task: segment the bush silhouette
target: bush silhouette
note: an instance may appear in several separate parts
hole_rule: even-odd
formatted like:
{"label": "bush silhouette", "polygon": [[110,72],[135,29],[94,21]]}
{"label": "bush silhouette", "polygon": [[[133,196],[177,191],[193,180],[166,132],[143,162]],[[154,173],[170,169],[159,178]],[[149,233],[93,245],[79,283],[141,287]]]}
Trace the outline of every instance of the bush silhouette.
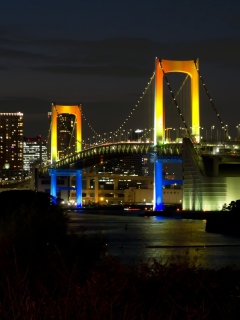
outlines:
{"label": "bush silhouette", "polygon": [[5,243],[6,246],[12,246],[18,255],[23,257],[21,259],[34,258],[41,255],[43,252],[47,252],[53,244],[58,244],[65,239],[67,232],[67,226],[68,218],[60,206],[52,205],[50,196],[44,193],[29,191],[13,190],[15,191],[7,191],[0,193],[1,212],[0,215],[0,237],[1,243]]}
{"label": "bush silhouette", "polygon": [[70,234],[68,226],[69,218],[60,205],[54,205],[50,196],[44,193],[31,191],[23,191],[16,190],[12,191],[7,191],[0,193],[1,210],[0,217],[0,261],[13,261],[16,257],[19,267],[24,268],[30,267],[34,270],[39,270],[39,268],[48,268],[49,264],[53,263],[59,265],[63,263],[72,267],[76,262],[85,272],[99,259],[101,255],[106,249],[106,239],[100,234],[90,236],[86,236],[83,232],[76,234]]}

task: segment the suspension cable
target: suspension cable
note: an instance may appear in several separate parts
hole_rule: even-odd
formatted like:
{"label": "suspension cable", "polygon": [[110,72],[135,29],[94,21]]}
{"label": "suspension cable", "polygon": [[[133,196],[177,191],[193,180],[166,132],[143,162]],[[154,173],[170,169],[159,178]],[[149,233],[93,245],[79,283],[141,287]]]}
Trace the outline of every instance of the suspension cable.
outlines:
{"label": "suspension cable", "polygon": [[140,104],[141,101],[147,92],[155,76],[155,71],[154,71],[148,83],[143,92],[142,96],[140,96],[139,100],[138,100],[136,105],[134,106],[132,110],[128,116],[118,129],[113,133],[113,135],[117,135],[126,124],[127,121],[131,118],[133,114],[136,110]]}
{"label": "suspension cable", "polygon": [[[68,148],[67,147],[67,152],[66,156],[68,156],[71,150],[70,151],[71,147],[72,138],[76,138],[75,137],[73,134],[74,131],[76,126],[76,118],[75,116],[73,128],[71,134],[69,141]],[[69,132],[70,134],[70,131]]]}
{"label": "suspension cable", "polygon": [[96,136],[100,136],[99,135],[95,130],[87,119],[85,115],[83,113],[81,109],[81,113],[84,120],[87,124],[88,126],[91,130]]}
{"label": "suspension cable", "polygon": [[165,72],[162,65],[162,61],[160,58],[159,63],[160,61],[160,66],[162,70],[164,76],[165,82],[166,80],[167,85],[172,97],[176,107],[184,125],[189,137],[191,138],[191,135],[188,127],[182,114],[180,109],[178,105],[174,94],[172,90],[168,80]]}
{"label": "suspension cable", "polygon": [[[181,85],[175,96],[175,98],[177,98],[184,86],[189,76],[188,73]],[[172,107],[171,106],[174,102],[173,98],[172,100],[168,107]]]}
{"label": "suspension cable", "polygon": [[[125,120],[120,126],[118,129],[113,132],[113,136],[115,136],[123,129],[127,122],[132,116],[134,112],[138,107],[142,99],[145,95],[151,84],[155,76],[155,71],[154,71],[148,83],[143,92],[142,97],[141,95],[137,103],[133,108],[130,113]],[[81,113],[84,120],[87,124],[89,128],[90,128],[94,135],[99,136],[101,135],[99,134],[98,134],[87,119],[85,115],[83,113],[81,109]],[[151,128],[150,131],[154,129],[155,128]],[[103,139],[102,139],[103,141],[105,140]]]}
{"label": "suspension cable", "polygon": [[[132,110],[120,127],[114,132],[113,133],[113,137],[114,135],[116,136],[126,124],[128,120],[132,117],[133,114],[136,110],[140,103],[143,97],[144,97],[148,90],[155,76],[155,71],[154,71],[148,83],[143,92],[142,97],[141,95],[137,103]],[[87,125],[91,130],[97,137],[100,136],[92,126],[83,113],[81,109],[80,110],[81,114],[84,120],[87,124]],[[54,105],[57,115],[61,121],[65,129],[69,132],[69,131],[64,122],[59,115],[56,105]],[[81,143],[82,141],[77,140],[74,136],[72,132],[71,140],[73,136],[76,140],[77,142]],[[155,130],[154,129],[154,128],[149,129],[149,131]],[[103,139],[102,139],[103,141],[105,140]]]}
{"label": "suspension cable", "polygon": [[48,160],[50,159],[51,155],[51,150],[49,153],[49,146],[51,146],[51,140],[50,142],[51,134],[52,119],[49,124],[48,134],[47,137],[46,144],[47,152],[47,156]]}
{"label": "suspension cable", "polygon": [[197,62],[198,61],[194,60],[194,63],[200,79],[203,86],[207,95],[212,106],[221,125],[222,129],[224,129],[225,133],[228,134],[228,131],[225,125],[224,125],[222,120],[221,119],[220,115],[217,110],[210,95],[208,90],[207,89],[205,82],[204,82],[199,70],[198,65],[197,67]]}
{"label": "suspension cable", "polygon": [[[186,84],[189,77],[189,75],[187,74],[180,87],[175,96],[176,99],[180,94],[180,105],[183,109],[182,110],[184,114],[184,108],[183,97],[184,95],[186,99]],[[171,108],[172,104],[173,106],[174,100],[172,99],[168,106],[167,107],[167,108]],[[177,117],[177,127],[181,126],[180,125],[179,117]],[[185,96],[184,94],[185,92]]]}

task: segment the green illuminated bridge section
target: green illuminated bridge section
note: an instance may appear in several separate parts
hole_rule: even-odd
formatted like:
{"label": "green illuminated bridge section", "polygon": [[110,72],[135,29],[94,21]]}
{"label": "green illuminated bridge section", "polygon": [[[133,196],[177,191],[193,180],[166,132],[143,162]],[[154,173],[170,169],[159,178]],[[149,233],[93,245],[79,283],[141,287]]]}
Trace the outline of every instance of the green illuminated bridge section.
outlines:
{"label": "green illuminated bridge section", "polygon": [[[183,148],[183,143],[168,143],[156,146],[151,142],[119,142],[117,143],[110,143],[95,145],[82,151],[68,156],[58,161],[54,164],[43,164],[39,169],[41,173],[47,173],[50,168],[63,169],[71,168],[74,169],[81,169],[96,165],[110,160],[135,154],[151,155],[153,161],[154,156],[162,158],[162,161],[171,162],[182,162]],[[224,145],[213,143],[211,144],[207,143],[195,144],[193,145],[197,155],[203,157],[221,155],[227,155],[233,158],[240,155],[240,144],[235,142],[225,142]]]}
{"label": "green illuminated bridge section", "polygon": [[121,142],[117,143],[110,143],[98,145],[83,150],[58,161],[54,164],[44,165],[39,168],[41,173],[46,173],[50,168],[55,167],[56,169],[73,168],[80,169],[92,166],[98,164],[102,163],[109,160],[134,154],[149,154],[152,156],[156,155],[165,158],[175,158],[179,160],[178,162],[181,162],[182,154],[182,143],[172,143],[164,144],[160,146],[154,146],[153,143],[131,142]]}

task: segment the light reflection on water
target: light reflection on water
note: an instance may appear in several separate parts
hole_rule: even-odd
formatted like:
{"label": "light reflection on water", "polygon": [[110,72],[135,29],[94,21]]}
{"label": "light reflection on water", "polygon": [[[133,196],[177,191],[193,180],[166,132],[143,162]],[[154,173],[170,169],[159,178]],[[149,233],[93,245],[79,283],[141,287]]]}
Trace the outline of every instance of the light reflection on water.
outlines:
{"label": "light reflection on water", "polygon": [[70,217],[75,223],[70,225],[72,229],[80,227],[84,227],[86,234],[92,234],[97,232],[101,232],[108,237],[108,243],[109,253],[120,258],[125,263],[145,261],[154,258],[160,260],[164,263],[170,259],[187,259],[205,268],[219,268],[234,264],[238,268],[240,268],[240,238],[231,236],[209,233],[205,232],[206,221],[177,218],[155,217],[142,217],[126,215],[127,216],[97,214],[77,212],[71,212]]}

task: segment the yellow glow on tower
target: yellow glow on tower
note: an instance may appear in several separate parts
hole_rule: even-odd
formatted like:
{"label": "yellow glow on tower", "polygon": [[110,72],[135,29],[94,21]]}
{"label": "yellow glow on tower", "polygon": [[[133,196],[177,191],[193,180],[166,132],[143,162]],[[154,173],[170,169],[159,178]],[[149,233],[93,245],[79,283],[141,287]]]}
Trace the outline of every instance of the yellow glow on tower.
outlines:
{"label": "yellow glow on tower", "polygon": [[[162,67],[165,73],[174,72],[178,72],[185,73],[189,75],[191,79],[191,97],[192,119],[192,135],[194,135],[197,142],[199,142],[200,136],[200,127],[199,104],[199,76],[195,64],[194,60],[179,61],[171,60],[164,60],[156,58],[155,73],[155,113],[154,122],[155,131],[154,144],[162,143],[165,139],[165,112],[163,104],[163,83],[164,77]],[[197,69],[199,67],[199,60],[196,60]]]}
{"label": "yellow glow on tower", "polygon": [[73,105],[69,106],[63,105],[58,105],[52,104],[52,116],[51,123],[52,121],[51,132],[51,163],[55,163],[58,159],[57,140],[57,119],[58,115],[67,113],[70,114],[75,115],[76,119],[76,152],[80,152],[82,149],[82,131],[81,110],[81,105]]}

